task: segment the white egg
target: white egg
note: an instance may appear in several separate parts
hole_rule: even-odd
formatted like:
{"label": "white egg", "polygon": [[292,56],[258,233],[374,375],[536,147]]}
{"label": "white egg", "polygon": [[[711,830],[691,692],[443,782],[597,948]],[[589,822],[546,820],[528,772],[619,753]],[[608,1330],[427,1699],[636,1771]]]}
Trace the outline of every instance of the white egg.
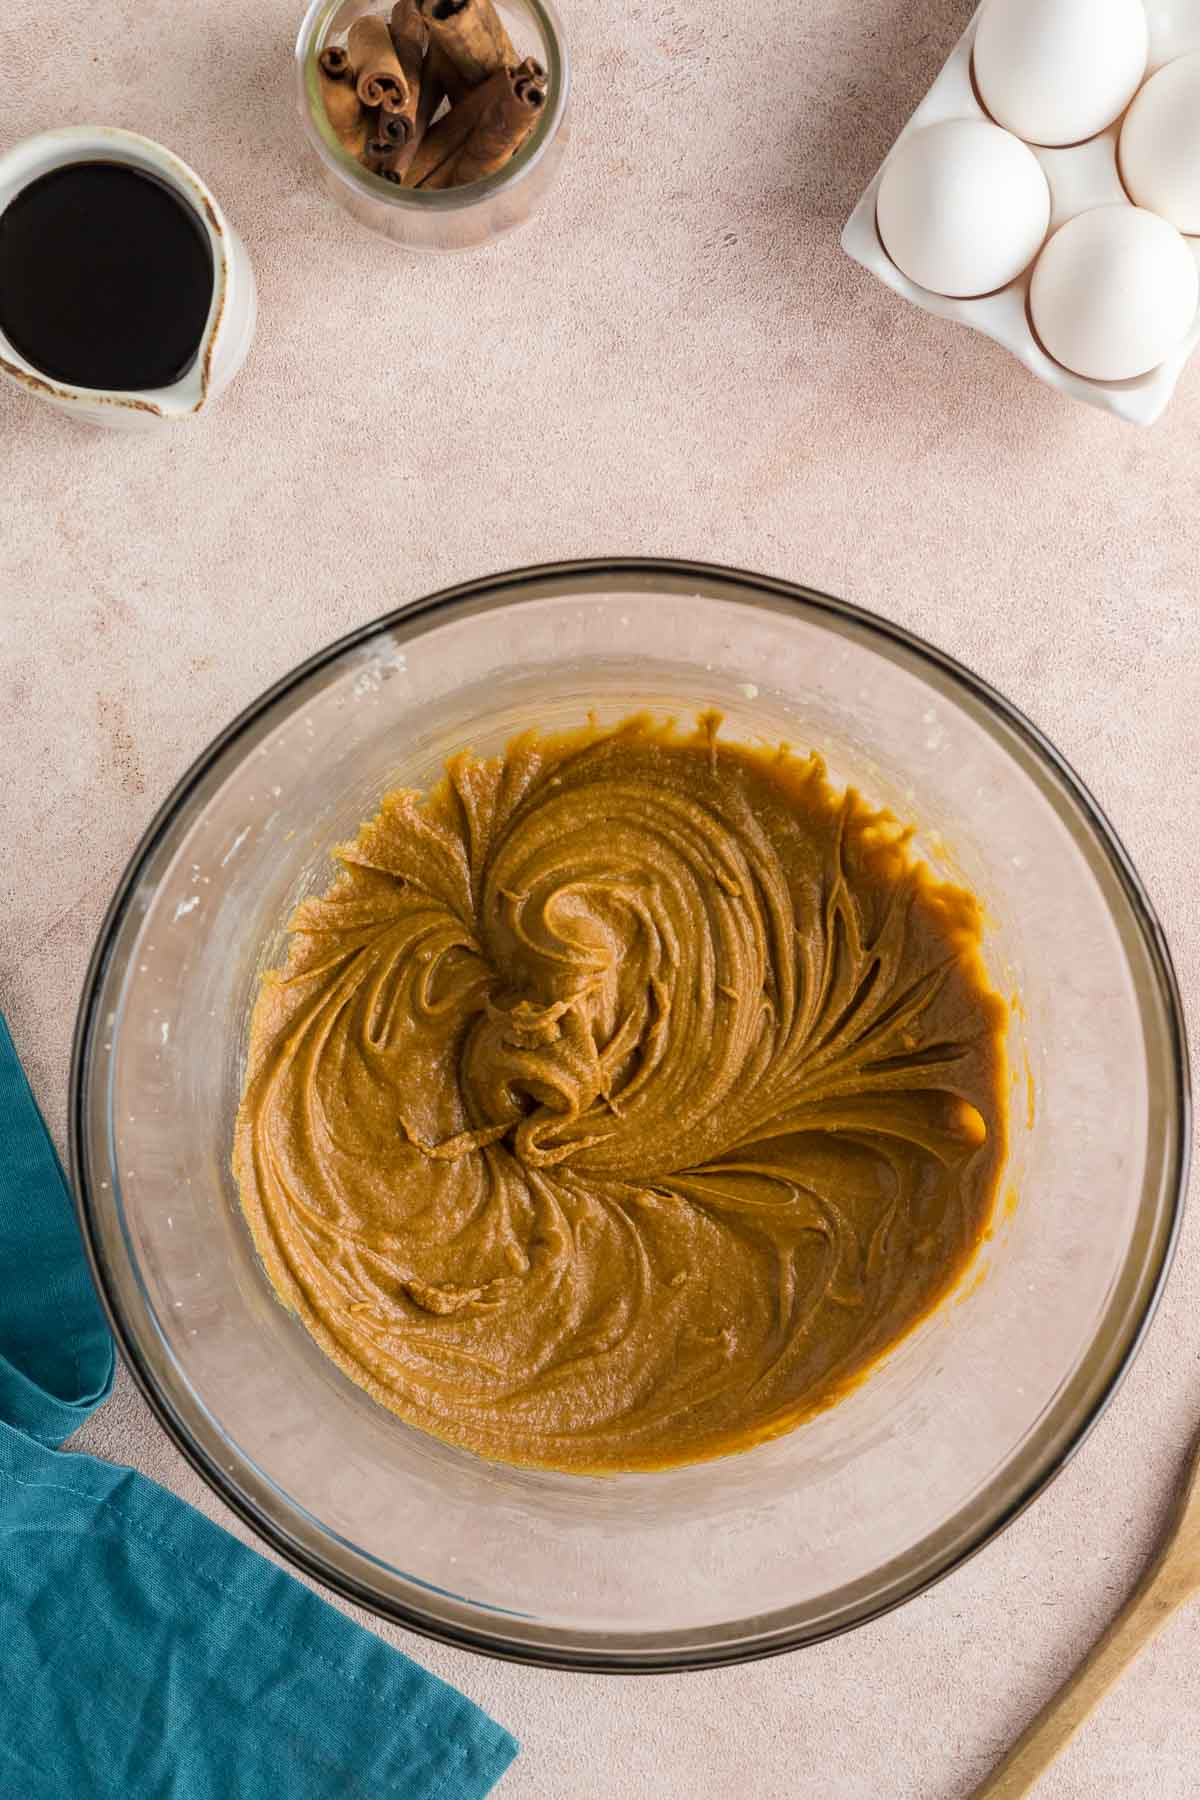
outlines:
{"label": "white egg", "polygon": [[1115,381],[1139,376],[1160,365],[1179,345],[1195,320],[1200,297],[1200,274],[1189,247],[1177,230],[1157,215],[1121,202],[1076,215],[1052,236],[1034,267],[1028,303],[1034,328],[1048,353],[1071,371],[1094,380]]}
{"label": "white egg", "polygon": [[877,201],[877,226],[885,249],[902,272],[919,285],[945,296],[970,297],[989,293],[1009,283],[1027,267],[1045,238],[1050,216],[1050,194],[1044,171],[1029,148],[993,124],[977,119],[953,119],[913,132],[900,142],[885,166]]}
{"label": "white egg", "polygon": [[1161,214],[1182,232],[1200,235],[1200,51],[1180,58],[1160,69],[1138,93],[1124,122],[1120,140],[1120,166],[1125,185],[1136,204]]}
{"label": "white egg", "polygon": [[1150,36],[1149,67],[1155,70],[1168,62],[1200,48],[1200,0],[1145,0]]}
{"label": "white egg", "polygon": [[1142,0],[985,0],[974,44],[973,62],[976,85],[987,110],[996,121],[1029,142],[1053,147],[1088,140],[1113,122],[1129,103],[1145,73],[1148,51],[1148,21]]}

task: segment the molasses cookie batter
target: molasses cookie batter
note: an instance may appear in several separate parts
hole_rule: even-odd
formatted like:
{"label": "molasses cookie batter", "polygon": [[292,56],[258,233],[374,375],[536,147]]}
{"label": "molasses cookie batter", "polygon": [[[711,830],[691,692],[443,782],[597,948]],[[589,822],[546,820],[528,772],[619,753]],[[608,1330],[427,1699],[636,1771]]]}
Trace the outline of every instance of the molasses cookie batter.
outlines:
{"label": "molasses cookie batter", "polygon": [[827,783],[822,762],[722,743],[711,717],[689,736],[640,717],[615,730],[516,739],[502,758],[455,757],[432,796],[395,791],[345,850],[336,884],[295,913],[286,968],[266,977],[255,1011],[234,1159],[246,1213],[273,1285],[325,1351],[376,1399],[416,1426],[489,1458],[581,1472],[658,1468],[737,1450],[785,1431],[841,1393],[950,1289],[987,1226],[1004,1149],[1003,1007],[983,972],[978,903],[913,861],[903,827]]}

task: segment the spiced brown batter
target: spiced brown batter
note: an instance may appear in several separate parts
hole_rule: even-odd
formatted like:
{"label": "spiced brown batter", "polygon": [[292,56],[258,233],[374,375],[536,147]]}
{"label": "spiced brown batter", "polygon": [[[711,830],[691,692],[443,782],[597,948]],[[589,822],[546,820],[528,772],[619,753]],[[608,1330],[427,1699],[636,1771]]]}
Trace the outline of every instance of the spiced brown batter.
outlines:
{"label": "spiced brown batter", "polygon": [[982,969],[978,903],[912,860],[905,830],[851,792],[833,792],[820,761],[719,743],[712,718],[687,737],[639,718],[614,731],[517,739],[501,759],[455,758],[432,797],[397,791],[344,851],[336,885],[295,913],[286,969],[266,977],[255,1012],[234,1160],[246,1213],[275,1289],[345,1373],[411,1424],[493,1459],[578,1472],[663,1467],[740,1449],[788,1429],[841,1393],[948,1291],[987,1226],[1004,1149],[1003,1006]]}

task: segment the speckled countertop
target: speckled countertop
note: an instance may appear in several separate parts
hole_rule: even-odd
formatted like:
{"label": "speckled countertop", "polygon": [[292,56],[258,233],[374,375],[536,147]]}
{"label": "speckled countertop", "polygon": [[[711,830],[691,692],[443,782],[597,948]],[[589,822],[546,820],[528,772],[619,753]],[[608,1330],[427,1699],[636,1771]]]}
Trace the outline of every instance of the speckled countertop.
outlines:
{"label": "speckled countertop", "polygon": [[[0,144],[59,121],[121,123],[166,141],[204,173],[248,243],[261,284],[260,336],[240,380],[209,416],[162,441],[86,434],[6,388],[0,394],[0,821],[0,997],[40,1098],[61,1137],[71,1021],[86,958],[108,896],[153,807],[209,737],[264,686],[331,637],[440,584],[523,562],[612,551],[693,556],[763,569],[840,593],[932,638],[1004,691],[1058,743],[1115,821],[1165,921],[1189,1008],[1200,998],[1196,769],[1200,766],[1200,512],[1195,501],[1200,365],[1189,370],[1162,424],[1142,434],[1043,389],[991,343],[907,307],[840,255],[836,237],[854,201],[966,22],[971,0],[711,1],[705,6],[561,0],[577,70],[575,134],[562,181],[538,222],[497,249],[459,261],[409,261],[353,230],[317,190],[292,111],[289,58],[296,1],[116,0],[74,12],[43,0],[7,0],[0,23],[5,92]],[[534,1673],[386,1633],[481,1702],[523,1739],[503,1800],[949,1800],[965,1794],[1106,1621],[1151,1541],[1200,1412],[1200,1221],[1193,1214],[1148,1344],[1099,1428],[1053,1488],[992,1547],[925,1597],[853,1637],[770,1663],[710,1675],[636,1681]],[[1193,1800],[1200,1786],[1200,1607],[1167,1629],[1044,1784],[1045,1800]],[[180,1461],[125,1378],[80,1443],[146,1470],[240,1532]]]}

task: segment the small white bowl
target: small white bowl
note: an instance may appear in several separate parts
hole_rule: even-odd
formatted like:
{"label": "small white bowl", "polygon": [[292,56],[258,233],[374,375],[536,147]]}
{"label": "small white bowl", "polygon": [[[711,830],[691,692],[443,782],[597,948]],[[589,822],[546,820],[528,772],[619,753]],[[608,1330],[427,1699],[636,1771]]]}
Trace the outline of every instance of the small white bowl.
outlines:
{"label": "small white bowl", "polygon": [[84,126],[54,129],[23,141],[0,157],[0,212],[35,180],[57,168],[88,161],[114,161],[155,176],[175,192],[195,213],[210,244],[214,272],[212,304],[196,359],[181,379],[168,387],[138,392],[77,388],[50,378],[26,360],[0,331],[0,373],[32,395],[89,424],[108,428],[149,429],[194,416],[225,389],[243,364],[253,341],[257,310],[255,278],[246,250],[209,189],[193,170],[166,148],[138,134],[112,127]]}

